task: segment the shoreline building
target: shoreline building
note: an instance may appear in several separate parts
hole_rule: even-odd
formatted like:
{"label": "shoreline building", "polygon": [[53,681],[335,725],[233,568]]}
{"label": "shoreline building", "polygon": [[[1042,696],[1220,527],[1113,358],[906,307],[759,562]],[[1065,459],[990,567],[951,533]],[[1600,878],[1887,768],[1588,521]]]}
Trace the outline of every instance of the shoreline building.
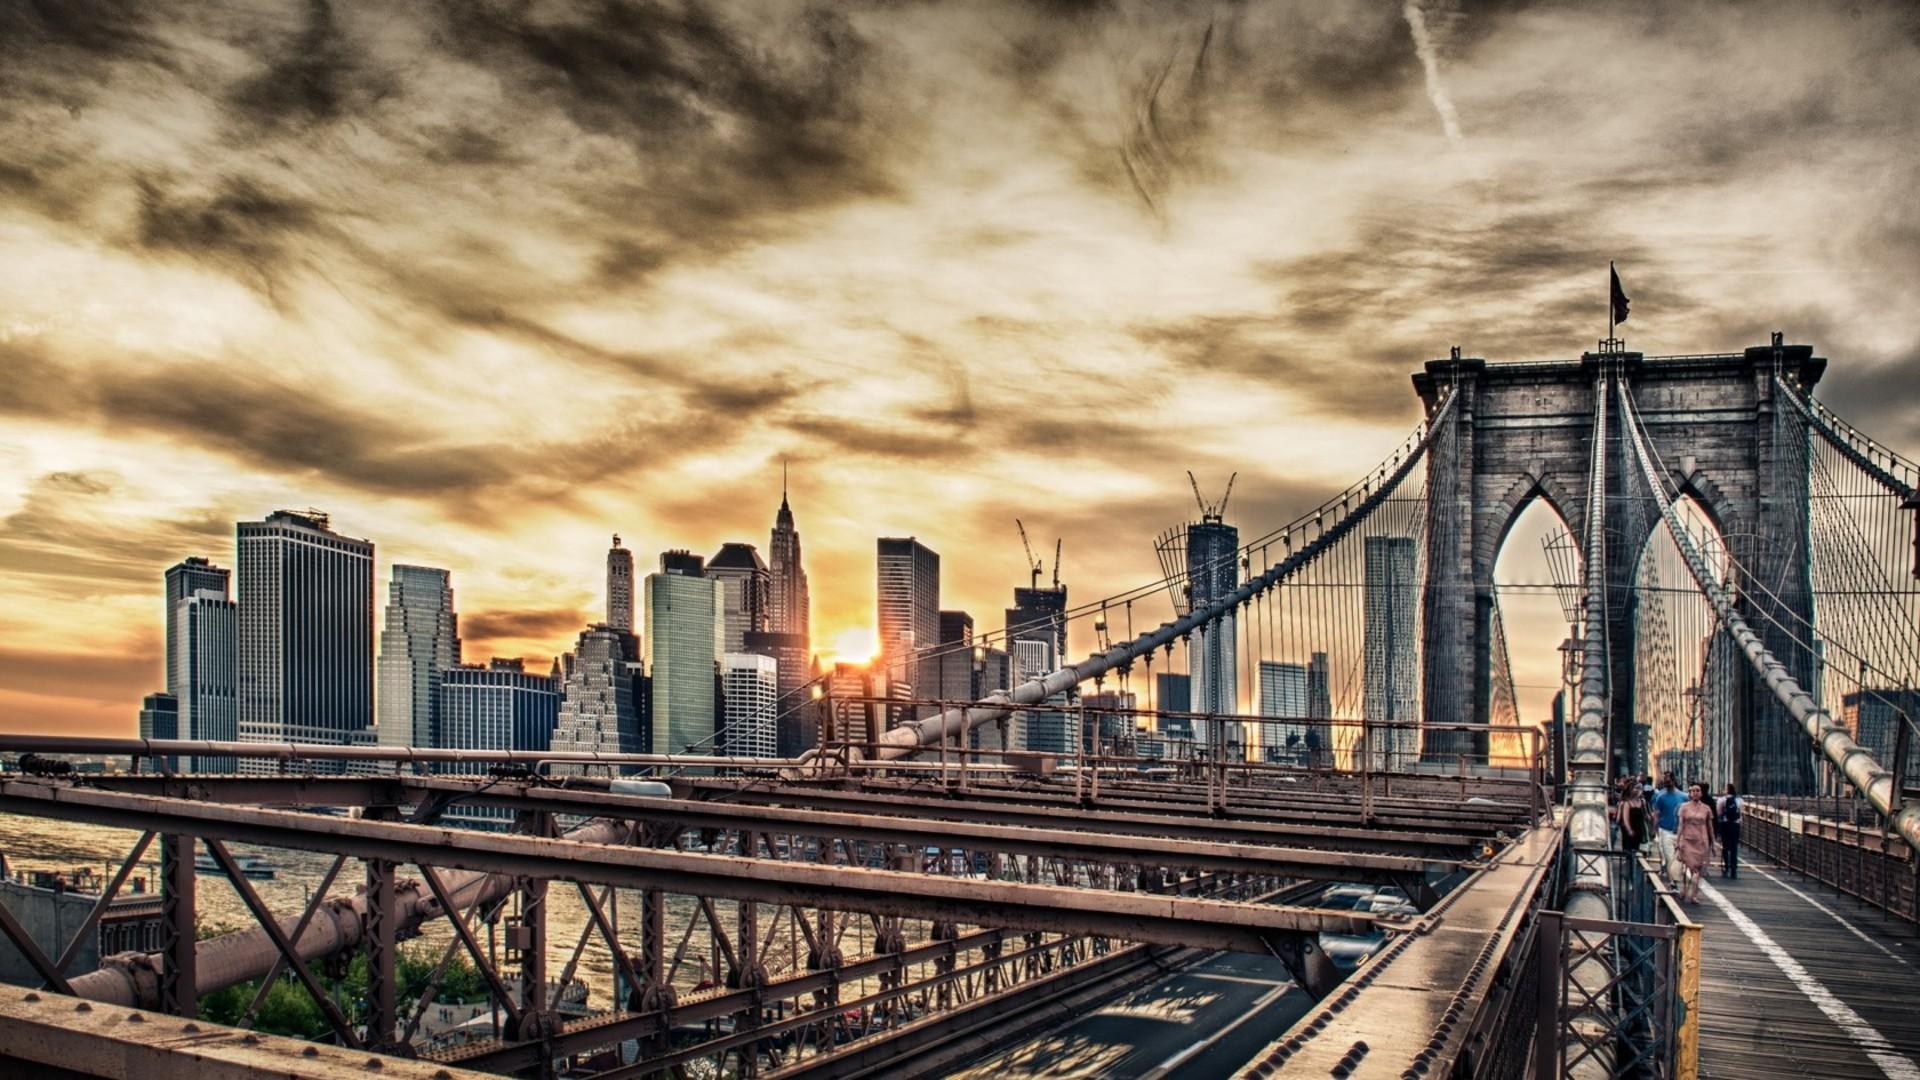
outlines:
{"label": "shoreline building", "polygon": [[[560,695],[552,677],[526,672],[519,658],[494,658],[484,665],[458,663],[445,669],[436,684],[438,728],[432,745],[439,748],[531,751],[550,751],[559,719]],[[492,828],[509,828],[513,818],[512,809],[468,806],[457,802],[445,815],[450,819]],[[488,770],[484,763],[442,763],[435,772],[481,774]]]}
{"label": "shoreline building", "polygon": [[[877,539],[877,622],[881,665],[893,696],[905,698],[930,696],[937,682],[937,667],[929,661],[940,640],[940,556],[913,537],[885,538]],[[888,727],[931,710],[900,708],[891,711]]]}
{"label": "shoreline building", "polygon": [[[1415,541],[1412,537],[1368,536],[1364,543],[1363,716],[1366,720],[1416,725],[1420,722],[1418,702],[1420,676],[1418,650],[1420,627],[1420,592]],[[1381,731],[1371,736],[1374,767],[1389,770],[1403,767],[1417,758],[1420,734],[1416,726]]]}
{"label": "shoreline building", "polygon": [[392,748],[439,746],[436,693],[443,671],[461,663],[461,650],[449,570],[395,563],[391,568],[388,603],[385,609],[378,664],[378,739],[380,746]]}
{"label": "shoreline building", "polygon": [[651,679],[651,744],[656,754],[713,753],[719,703],[716,697],[724,629],[721,619],[722,592],[720,582],[706,575],[703,558],[680,549],[662,553],[659,571],[645,578],[645,627],[643,635],[647,671]]}
{"label": "shoreline building", "polygon": [[772,657],[756,653],[730,652],[724,654],[722,664],[722,722],[715,752],[737,757],[772,757],[777,751],[778,662]]}
{"label": "shoreline building", "polygon": [[607,556],[607,580],[606,591],[607,613],[605,624],[619,630],[632,632],[635,624],[634,564],[631,550],[623,547],[619,535],[614,533]]}
{"label": "shoreline building", "polygon": [[[162,692],[147,695],[143,700],[138,717],[138,732],[141,739],[173,740],[181,737],[180,719],[177,698],[173,694]],[[178,770],[178,759],[171,755],[156,759],[166,770]]]}
{"label": "shoreline building", "polygon": [[[238,576],[238,737],[243,742],[294,742],[349,746],[371,736],[374,716],[374,661],[373,542],[333,532],[327,514],[277,510],[262,520],[237,522]],[[238,763],[245,773],[271,773],[274,763],[251,758]],[[315,771],[340,773],[339,763],[316,763]]]}
{"label": "shoreline building", "polygon": [[[235,742],[238,738],[237,665],[238,604],[226,597],[224,588],[219,591],[205,589],[194,592],[175,604],[175,622],[179,633],[168,665],[180,675],[176,691],[181,738]],[[196,756],[188,759],[189,771],[231,774],[238,766],[233,756]]]}
{"label": "shoreline building", "polygon": [[179,666],[182,655],[179,643],[182,632],[179,605],[185,600],[202,592],[210,592],[224,600],[229,596],[230,572],[203,557],[188,557],[165,570],[165,657],[165,692],[180,697],[185,677]]}
{"label": "shoreline building", "polygon": [[[582,631],[564,669],[565,681],[558,705],[549,748],[556,751],[646,753],[630,653],[632,634],[601,622]],[[578,775],[587,772],[584,765],[557,766],[556,772]]]}

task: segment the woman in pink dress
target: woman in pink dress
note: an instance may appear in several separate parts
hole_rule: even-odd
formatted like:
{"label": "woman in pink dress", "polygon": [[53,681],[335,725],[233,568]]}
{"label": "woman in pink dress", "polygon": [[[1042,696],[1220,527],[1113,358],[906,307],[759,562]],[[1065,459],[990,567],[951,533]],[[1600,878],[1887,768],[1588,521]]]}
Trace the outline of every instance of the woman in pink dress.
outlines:
{"label": "woman in pink dress", "polygon": [[1714,845],[1714,815],[1712,806],[1706,802],[1702,786],[1696,783],[1689,787],[1689,800],[1678,810],[1678,826],[1675,839],[1675,857],[1683,868],[1681,899],[1688,902],[1697,902],[1704,869]]}

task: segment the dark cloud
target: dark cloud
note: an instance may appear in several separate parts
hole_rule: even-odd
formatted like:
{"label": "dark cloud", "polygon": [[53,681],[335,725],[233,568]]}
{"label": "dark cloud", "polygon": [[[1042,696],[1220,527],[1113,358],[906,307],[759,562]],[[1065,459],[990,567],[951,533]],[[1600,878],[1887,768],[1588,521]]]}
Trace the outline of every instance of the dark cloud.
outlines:
{"label": "dark cloud", "polygon": [[436,441],[406,434],[411,429],[403,419],[317,394],[315,390],[236,365],[134,370],[102,366],[83,373],[57,365],[35,351],[0,342],[0,356],[20,378],[0,381],[0,414],[164,435],[185,445],[221,453],[252,467],[327,480],[356,489],[433,500],[458,515],[483,514],[481,495],[503,489],[536,501],[566,500],[572,482],[604,479],[616,472],[624,476],[728,445],[757,422],[752,408],[767,403],[771,391],[728,398],[721,393],[703,409],[664,409],[654,400],[625,422],[561,443],[516,441],[508,437],[486,442]]}
{"label": "dark cloud", "polygon": [[150,633],[109,647],[82,652],[61,652],[0,646],[0,685],[11,691],[107,703],[131,703],[130,711],[137,711],[139,698],[165,689],[160,679],[161,646],[157,634]]}
{"label": "dark cloud", "polygon": [[228,94],[227,101],[247,123],[266,128],[281,126],[299,127],[335,119],[378,96],[381,79],[364,70],[363,51],[343,35],[330,0],[307,0],[303,20],[293,32],[263,50],[264,67],[257,74],[239,81]]}
{"label": "dark cloud", "polygon": [[509,101],[555,109],[583,132],[618,139],[633,149],[641,176],[602,193],[648,215],[655,227],[689,242],[716,243],[745,218],[891,193],[895,189],[885,160],[898,148],[898,118],[872,109],[867,92],[877,61],[876,51],[842,12],[822,6],[762,26],[731,21],[716,8],[602,0],[564,18],[535,13],[524,5],[473,0],[448,0],[439,32],[450,51],[474,59],[506,84]]}
{"label": "dark cloud", "polygon": [[461,638],[470,641],[513,640],[562,637],[582,629],[592,620],[587,613],[575,608],[548,608],[461,612],[459,623]]}
{"label": "dark cloud", "polygon": [[96,596],[104,585],[153,585],[166,565],[189,553],[204,553],[227,547],[233,524],[212,508],[144,523],[138,528],[128,529],[114,511],[124,481],[112,473],[54,472],[39,477],[27,484],[20,505],[0,519],[0,572],[30,575],[55,592],[78,599]]}
{"label": "dark cloud", "polygon": [[289,247],[316,227],[320,217],[312,206],[243,176],[218,179],[211,192],[190,192],[156,177],[143,177],[135,182],[139,197],[138,242],[149,250],[183,255],[206,262],[270,295],[289,254]]}

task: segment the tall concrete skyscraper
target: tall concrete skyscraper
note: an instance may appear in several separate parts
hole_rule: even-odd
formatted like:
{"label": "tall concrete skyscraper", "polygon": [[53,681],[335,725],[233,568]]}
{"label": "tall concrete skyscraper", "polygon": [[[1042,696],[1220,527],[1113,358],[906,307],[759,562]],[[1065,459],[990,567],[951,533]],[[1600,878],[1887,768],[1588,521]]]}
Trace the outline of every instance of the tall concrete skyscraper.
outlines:
{"label": "tall concrete skyscraper", "polygon": [[717,719],[716,683],[723,649],[720,582],[706,575],[702,559],[682,551],[663,552],[660,571],[645,578],[645,626],[643,637],[652,689],[651,743],[656,753],[685,753],[693,746],[700,752],[712,752]]}
{"label": "tall concrete skyscraper", "polygon": [[[235,741],[238,736],[237,667],[238,606],[222,590],[198,589],[175,604],[173,623],[178,635],[168,662],[170,670],[178,674],[177,698],[181,737],[198,740]],[[235,759],[228,756],[191,758],[188,766],[192,771],[231,773],[237,768]]]}
{"label": "tall concrete skyscraper", "polygon": [[754,653],[724,653],[722,665],[723,710],[720,736],[715,752],[741,757],[768,757],[777,753],[777,728],[778,666],[774,658]]}
{"label": "tall concrete skyscraper", "polygon": [[[559,688],[551,677],[525,671],[522,660],[494,658],[485,665],[460,664],[446,669],[437,687],[435,746],[442,748],[539,751],[550,751],[558,722],[560,697]],[[514,812],[507,808],[477,807],[457,802],[446,812],[449,819],[503,830],[511,824]],[[452,763],[436,766],[435,772],[484,773],[489,766],[481,763]]]}
{"label": "tall concrete skyscraper", "polygon": [[728,542],[705,564],[706,576],[719,582],[722,592],[723,651],[736,653],[745,651],[745,638],[748,633],[768,631],[770,624],[771,573],[752,544]]}
{"label": "tall concrete skyscraper", "polygon": [[[1192,711],[1204,713],[1231,714],[1239,712],[1235,617],[1229,613],[1191,636],[1188,643],[1189,672],[1192,680]],[[1209,514],[1205,520],[1187,526],[1188,585],[1191,608],[1197,610],[1229,595],[1238,585],[1238,529]],[[1244,735],[1236,723],[1197,724],[1196,739],[1215,756],[1238,761],[1243,755]],[[1214,746],[1214,740],[1224,738],[1228,746]]]}
{"label": "tall concrete skyscraper", "polygon": [[229,595],[229,570],[214,565],[204,557],[189,557],[165,570],[165,685],[167,693],[179,696],[182,676],[176,665],[181,654],[178,645],[180,630],[178,622],[178,606],[183,600],[200,592],[210,592],[225,600]]}
{"label": "tall concrete skyscraper", "polygon": [[[1159,672],[1154,674],[1154,706],[1158,711],[1166,713],[1185,713],[1191,711],[1191,676],[1181,673]],[[1167,745],[1167,756],[1176,758],[1189,756],[1196,737],[1191,719],[1183,716],[1160,717],[1158,735]]]}
{"label": "tall concrete skyscraper", "polygon": [[[342,745],[366,738],[373,723],[374,659],[373,543],[336,534],[324,513],[278,510],[261,521],[238,522],[238,733],[241,741],[268,742],[290,741]],[[242,771],[271,771],[271,761],[241,762]]]}
{"label": "tall concrete skyscraper", "polygon": [[606,624],[616,629],[632,632],[635,624],[634,564],[631,550],[622,547],[620,535],[614,533],[607,557],[607,583],[606,588],[607,610]]}
{"label": "tall concrete skyscraper", "polygon": [[880,538],[877,542],[877,621],[881,659],[891,686],[909,685],[913,696],[925,696],[921,690],[931,691],[938,681],[937,668],[920,655],[931,656],[940,640],[940,563],[938,554],[912,538]]}
{"label": "tall concrete skyscraper", "polygon": [[378,659],[378,734],[382,747],[431,747],[437,745],[436,693],[443,671],[460,663],[461,651],[449,571],[437,568],[395,564],[392,568]]}
{"label": "tall concrete skyscraper", "polygon": [[769,628],[774,633],[810,635],[810,600],[807,575],[802,564],[801,544],[785,489],[783,472],[783,496],[770,537],[768,561],[770,575]]}
{"label": "tall concrete skyscraper", "polygon": [[[1369,536],[1364,542],[1363,716],[1370,720],[1417,724],[1420,719],[1418,704],[1420,676],[1417,648],[1420,634],[1420,581],[1417,573],[1415,540],[1411,537]],[[1392,769],[1412,761],[1419,748],[1419,731],[1412,727],[1377,733],[1373,740],[1374,767]]]}
{"label": "tall concrete skyscraper", "polygon": [[[603,623],[582,630],[570,658],[550,746],[556,751],[645,752],[628,648],[633,639],[631,633]],[[578,773],[585,769],[570,768],[563,771]]]}

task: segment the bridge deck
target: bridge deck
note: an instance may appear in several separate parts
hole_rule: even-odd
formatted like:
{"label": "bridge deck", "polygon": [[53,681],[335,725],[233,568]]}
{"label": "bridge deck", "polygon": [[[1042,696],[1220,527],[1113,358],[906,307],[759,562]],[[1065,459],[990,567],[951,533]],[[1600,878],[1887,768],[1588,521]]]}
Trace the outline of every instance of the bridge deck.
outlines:
{"label": "bridge deck", "polygon": [[1762,862],[1743,866],[1736,881],[1711,875],[1691,915],[1703,925],[1700,1012],[1700,1076],[1714,1078],[1806,1077],[1920,1079],[1920,929],[1770,864]]}

